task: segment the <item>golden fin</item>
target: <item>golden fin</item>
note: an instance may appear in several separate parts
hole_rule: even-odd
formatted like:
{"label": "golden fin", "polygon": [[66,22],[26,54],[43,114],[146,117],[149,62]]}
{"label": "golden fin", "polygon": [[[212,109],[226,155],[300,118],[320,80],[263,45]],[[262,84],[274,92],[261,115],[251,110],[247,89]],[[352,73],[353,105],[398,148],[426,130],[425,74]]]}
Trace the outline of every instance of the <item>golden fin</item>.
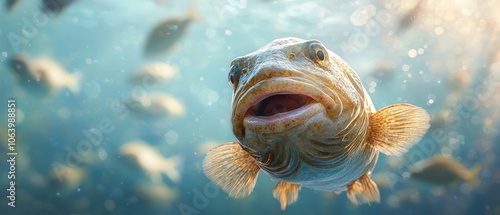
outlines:
{"label": "golden fin", "polygon": [[232,197],[239,198],[247,196],[253,191],[260,168],[256,163],[254,158],[250,156],[247,152],[243,150],[237,142],[230,142],[218,146],[208,151],[203,162],[203,170],[205,174],[209,179]]}
{"label": "golden fin", "polygon": [[396,104],[384,108],[378,111],[371,116],[370,121],[368,143],[386,155],[395,156],[399,156],[408,151],[409,148],[419,141],[429,128],[430,115],[423,109],[410,104]]}
{"label": "golden fin", "polygon": [[376,184],[372,181],[368,175],[369,174],[365,174],[362,176],[356,181],[347,186],[347,195],[350,201],[355,204],[375,202],[379,203],[380,201],[380,196],[379,191]]}
{"label": "golden fin", "polygon": [[467,174],[466,180],[469,186],[473,188],[477,187],[479,183],[478,180],[479,174],[480,174],[482,169],[481,165],[477,164],[468,171]]}
{"label": "golden fin", "polygon": [[279,181],[276,185],[273,191],[273,197],[279,201],[280,201],[281,206],[281,210],[285,210],[287,205],[294,203],[298,198],[298,193],[302,187],[298,184],[294,184],[292,183]]}

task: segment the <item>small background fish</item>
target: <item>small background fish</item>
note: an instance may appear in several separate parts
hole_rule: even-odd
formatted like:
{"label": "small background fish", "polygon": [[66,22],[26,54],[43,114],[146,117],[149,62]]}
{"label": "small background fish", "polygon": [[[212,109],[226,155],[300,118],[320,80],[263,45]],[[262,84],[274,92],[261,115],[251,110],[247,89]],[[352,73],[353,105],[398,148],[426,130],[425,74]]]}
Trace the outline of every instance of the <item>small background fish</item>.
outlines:
{"label": "small background fish", "polygon": [[416,164],[415,167],[410,170],[409,177],[412,180],[423,183],[433,186],[447,186],[454,187],[458,186],[458,182],[467,182],[470,187],[477,187],[479,184],[478,177],[481,172],[481,166],[479,165],[473,167],[469,169],[464,166],[460,163],[451,157],[443,156],[437,156],[427,159]]}

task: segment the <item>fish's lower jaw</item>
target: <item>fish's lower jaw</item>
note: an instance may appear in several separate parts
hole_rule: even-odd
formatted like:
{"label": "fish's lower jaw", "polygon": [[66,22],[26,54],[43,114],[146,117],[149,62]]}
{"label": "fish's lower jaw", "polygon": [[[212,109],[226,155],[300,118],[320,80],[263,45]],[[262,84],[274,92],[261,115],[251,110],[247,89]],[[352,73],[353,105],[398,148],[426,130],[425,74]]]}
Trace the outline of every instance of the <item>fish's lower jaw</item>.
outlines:
{"label": "fish's lower jaw", "polygon": [[305,122],[311,118],[324,110],[323,104],[318,103],[312,103],[294,110],[286,112],[280,113],[270,116],[262,116],[248,115],[244,118],[243,125],[245,128],[253,132],[262,134],[266,134],[282,132],[286,131],[305,123]]}

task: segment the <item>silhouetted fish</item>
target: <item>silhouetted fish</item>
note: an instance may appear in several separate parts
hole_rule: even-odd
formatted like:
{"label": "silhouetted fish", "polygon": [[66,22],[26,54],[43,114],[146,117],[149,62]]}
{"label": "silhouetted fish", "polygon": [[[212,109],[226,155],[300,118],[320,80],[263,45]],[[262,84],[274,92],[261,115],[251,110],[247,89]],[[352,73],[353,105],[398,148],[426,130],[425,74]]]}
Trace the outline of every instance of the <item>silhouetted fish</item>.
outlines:
{"label": "silhouetted fish", "polygon": [[165,53],[169,51],[173,46],[177,42],[184,36],[190,23],[195,20],[199,19],[198,15],[194,8],[195,7],[190,7],[189,11],[187,16],[171,18],[165,20],[156,25],[150,33],[146,41],[145,45],[144,54],[148,56],[156,55]]}
{"label": "silhouetted fish", "polygon": [[8,11],[12,10],[19,2],[19,0],[7,0],[7,4],[6,7]]}
{"label": "silhouetted fish", "polygon": [[432,185],[443,186],[450,185],[457,182],[461,181],[466,181],[470,185],[474,187],[478,185],[477,178],[482,168],[478,165],[469,170],[460,163],[451,157],[447,156],[439,155],[422,161],[416,164],[414,168],[410,170],[410,179]]}
{"label": "silhouetted fish", "polygon": [[66,8],[71,4],[76,1],[79,1],[77,0],[42,0],[42,10],[45,12],[54,14],[58,15],[59,14]]}
{"label": "silhouetted fish", "polygon": [[400,32],[404,31],[411,27],[414,23],[417,18],[418,20],[418,18],[425,6],[424,5],[428,1],[420,0],[417,2],[415,6],[404,15],[399,22],[397,29]]}

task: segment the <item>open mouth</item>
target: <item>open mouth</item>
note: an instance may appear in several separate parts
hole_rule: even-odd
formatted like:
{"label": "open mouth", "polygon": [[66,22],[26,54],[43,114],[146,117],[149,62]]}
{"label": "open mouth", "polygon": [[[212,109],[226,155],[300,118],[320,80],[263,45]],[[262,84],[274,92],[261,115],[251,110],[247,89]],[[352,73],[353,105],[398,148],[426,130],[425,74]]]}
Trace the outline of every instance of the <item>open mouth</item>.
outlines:
{"label": "open mouth", "polygon": [[259,117],[269,117],[274,116],[278,114],[290,112],[294,110],[298,109],[311,103],[314,101],[311,97],[301,94],[276,93],[269,95],[258,101],[248,110],[248,114]]}

